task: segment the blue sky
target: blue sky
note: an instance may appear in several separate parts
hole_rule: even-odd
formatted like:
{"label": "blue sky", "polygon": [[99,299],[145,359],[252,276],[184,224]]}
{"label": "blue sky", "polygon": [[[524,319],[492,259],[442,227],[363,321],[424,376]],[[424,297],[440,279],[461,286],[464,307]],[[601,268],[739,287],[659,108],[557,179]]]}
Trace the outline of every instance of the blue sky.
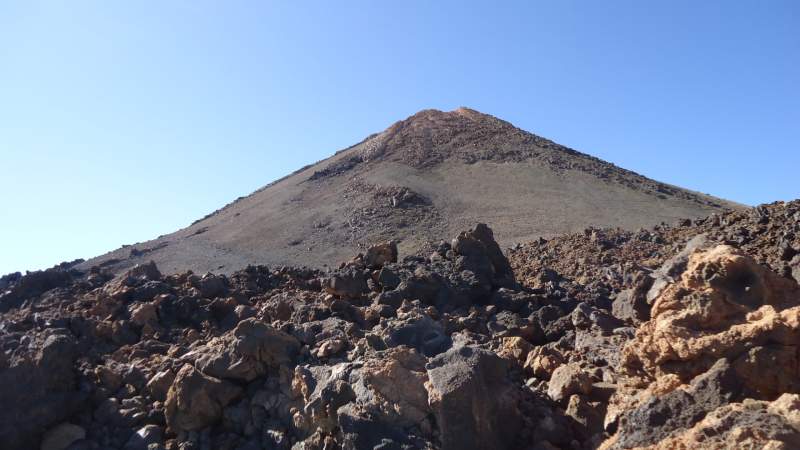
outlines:
{"label": "blue sky", "polygon": [[50,2],[0,0],[0,273],[47,267],[64,260],[91,256],[175,230],[297,168],[320,159],[421,109],[467,106],[501,117],[520,127],[656,179],[749,204],[800,197],[800,87],[800,3],[793,1],[749,1],[467,2],[463,1],[351,2],[206,2],[202,1]]}

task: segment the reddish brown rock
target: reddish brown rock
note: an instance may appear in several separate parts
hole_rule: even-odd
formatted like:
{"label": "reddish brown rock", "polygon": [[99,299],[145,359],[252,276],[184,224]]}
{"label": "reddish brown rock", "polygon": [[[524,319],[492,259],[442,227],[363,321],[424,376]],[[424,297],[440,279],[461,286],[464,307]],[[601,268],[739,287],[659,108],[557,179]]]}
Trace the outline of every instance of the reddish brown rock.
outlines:
{"label": "reddish brown rock", "polygon": [[168,392],[165,404],[165,415],[168,428],[174,433],[178,433],[195,430],[214,424],[222,417],[223,408],[242,393],[241,388],[229,382],[217,379],[203,374],[187,364],[181,368]]}

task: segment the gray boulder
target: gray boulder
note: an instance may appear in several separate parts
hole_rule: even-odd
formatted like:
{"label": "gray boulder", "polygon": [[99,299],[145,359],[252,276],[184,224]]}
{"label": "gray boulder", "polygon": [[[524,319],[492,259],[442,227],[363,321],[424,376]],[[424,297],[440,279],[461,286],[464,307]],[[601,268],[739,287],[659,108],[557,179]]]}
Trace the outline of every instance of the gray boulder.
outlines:
{"label": "gray boulder", "polygon": [[518,389],[507,377],[508,364],[494,353],[477,347],[463,346],[455,347],[431,360],[427,366],[429,381],[429,397],[440,431],[442,449],[499,449],[512,448],[524,422],[519,409]]}

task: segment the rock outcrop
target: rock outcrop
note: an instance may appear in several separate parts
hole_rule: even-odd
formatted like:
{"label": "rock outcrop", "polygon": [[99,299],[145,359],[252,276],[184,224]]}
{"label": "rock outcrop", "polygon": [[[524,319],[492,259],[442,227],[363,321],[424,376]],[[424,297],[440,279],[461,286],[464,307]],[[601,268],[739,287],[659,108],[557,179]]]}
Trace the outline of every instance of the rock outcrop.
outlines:
{"label": "rock outcrop", "polygon": [[[668,285],[660,292],[653,305],[652,318],[638,329],[634,338],[624,347],[620,366],[623,382],[610,404],[606,424],[618,429],[609,448],[629,448],[683,442],[687,437],[675,438],[696,426],[702,428],[710,425],[696,425],[712,413],[727,417],[741,408],[730,404],[753,400],[773,401],[782,395],[800,393],[800,374],[798,370],[798,345],[800,341],[800,290],[795,281],[780,276],[759,265],[743,253],[729,246],[721,245],[705,251],[697,251],[690,256],[678,281]],[[750,438],[751,443],[767,438],[767,434]]]}

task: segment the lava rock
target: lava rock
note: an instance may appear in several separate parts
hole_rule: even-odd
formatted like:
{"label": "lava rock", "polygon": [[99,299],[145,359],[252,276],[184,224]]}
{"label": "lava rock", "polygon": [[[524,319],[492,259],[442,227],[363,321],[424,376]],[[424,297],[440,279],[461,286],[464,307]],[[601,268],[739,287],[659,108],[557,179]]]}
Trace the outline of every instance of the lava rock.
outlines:
{"label": "lava rock", "polygon": [[212,425],[221,419],[223,408],[236,398],[241,395],[242,389],[234,384],[205,375],[187,364],[180,369],[167,395],[165,406],[166,427],[174,433],[179,433],[196,430]]}
{"label": "lava rock", "polygon": [[266,374],[268,370],[292,363],[299,351],[300,345],[297,339],[254,318],[241,321],[234,330],[221,337],[209,342],[196,361],[197,368],[204,373],[217,378],[224,378],[236,380],[249,381]]}
{"label": "lava rock", "polygon": [[397,262],[398,253],[397,244],[393,241],[392,241],[369,247],[364,257],[364,262],[367,267],[373,269],[379,269],[388,263],[393,263]]}
{"label": "lava rock", "polygon": [[460,346],[436,357],[428,363],[429,388],[429,398],[440,429],[442,449],[495,449],[512,448],[523,423],[518,405],[517,388],[507,377],[508,364],[493,352],[470,346]]}
{"label": "lava rock", "polygon": [[51,329],[30,339],[28,346],[15,354],[7,361],[7,367],[0,371],[0,405],[5,405],[0,411],[0,449],[26,449],[35,447],[42,433],[51,426],[65,420],[85,402],[86,393],[80,391],[73,365],[77,356],[77,345],[73,336],[64,330]]}
{"label": "lava rock", "polygon": [[591,378],[577,364],[571,363],[562,365],[553,371],[548,387],[548,394],[555,402],[561,402],[569,399],[572,394],[590,394],[592,385]]}

